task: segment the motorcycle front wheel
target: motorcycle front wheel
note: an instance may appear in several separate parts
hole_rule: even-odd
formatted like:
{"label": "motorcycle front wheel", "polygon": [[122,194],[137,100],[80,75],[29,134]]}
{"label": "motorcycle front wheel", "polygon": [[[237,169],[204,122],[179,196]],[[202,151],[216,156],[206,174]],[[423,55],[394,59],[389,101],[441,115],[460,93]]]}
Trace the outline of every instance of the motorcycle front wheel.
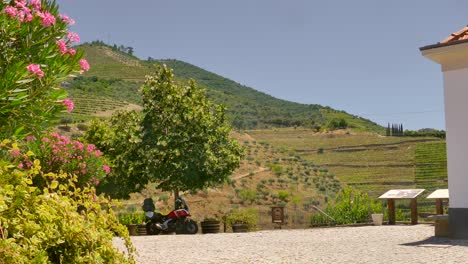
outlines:
{"label": "motorcycle front wheel", "polygon": [[161,232],[160,231],[156,226],[156,223],[150,222],[146,224],[146,230],[148,235],[157,235]]}
{"label": "motorcycle front wheel", "polygon": [[198,231],[198,226],[196,222],[190,219],[191,220],[188,220],[185,224],[185,228],[186,234],[196,234]]}

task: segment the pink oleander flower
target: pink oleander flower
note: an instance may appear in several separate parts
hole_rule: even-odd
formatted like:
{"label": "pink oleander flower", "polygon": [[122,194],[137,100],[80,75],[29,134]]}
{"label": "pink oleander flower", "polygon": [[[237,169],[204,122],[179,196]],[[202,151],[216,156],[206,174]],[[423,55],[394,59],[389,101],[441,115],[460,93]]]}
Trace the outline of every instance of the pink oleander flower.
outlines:
{"label": "pink oleander flower", "polygon": [[90,154],[92,152],[96,149],[95,145],[91,144],[88,144],[87,149],[87,150]]}
{"label": "pink oleander flower", "polygon": [[80,72],[80,74],[83,74],[84,71],[88,71],[90,68],[90,67],[86,59],[82,59],[79,61],[81,69]]}
{"label": "pink oleander flower", "polygon": [[69,32],[67,35],[67,37],[70,41],[71,43],[76,42],[80,42],[80,38],[78,34],[74,32]]}
{"label": "pink oleander flower", "polygon": [[60,14],[59,13],[59,18],[64,22],[70,25],[74,25],[75,23],[75,21],[66,15]]}
{"label": "pink oleander flower", "polygon": [[71,48],[68,50],[68,53],[73,56],[74,55],[76,54],[76,50]]}
{"label": "pink oleander flower", "polygon": [[41,8],[41,0],[31,0],[30,3],[32,7],[36,10],[40,10]]}
{"label": "pink oleander flower", "polygon": [[42,14],[43,15],[42,20],[42,25],[46,27],[48,27],[54,25],[56,21],[56,18],[51,14],[47,12]]}
{"label": "pink oleander flower", "polygon": [[20,154],[20,150],[16,149],[13,149],[11,152],[11,154],[15,157],[19,156]]}
{"label": "pink oleander flower", "polygon": [[103,169],[105,170],[107,174],[109,174],[111,170],[109,166],[105,165],[103,165]]}
{"label": "pink oleander flower", "polygon": [[67,47],[65,42],[62,38],[61,40],[56,41],[56,43],[58,46],[59,50],[62,55],[67,53]]}
{"label": "pink oleander flower", "polygon": [[40,80],[44,76],[44,72],[40,69],[40,65],[34,64],[31,63],[31,64],[26,67],[28,71],[38,76]]}
{"label": "pink oleander flower", "polygon": [[69,21],[69,17],[67,15],[59,14],[58,16],[63,22],[67,23]]}
{"label": "pink oleander flower", "polygon": [[26,8],[26,0],[22,0],[18,1],[15,1],[16,7],[21,8]]}
{"label": "pink oleander flower", "polygon": [[67,107],[68,111],[68,112],[72,112],[74,108],[74,104],[73,101],[68,98],[67,98],[63,100],[62,104]]}
{"label": "pink oleander flower", "polygon": [[4,11],[5,13],[11,17],[15,17],[18,13],[18,11],[15,7],[9,6],[7,6]]}
{"label": "pink oleander flower", "polygon": [[90,67],[86,59],[82,59],[79,61],[81,69],[85,71],[87,71],[91,68]]}
{"label": "pink oleander flower", "polygon": [[31,22],[33,19],[33,15],[31,13],[27,13],[26,15],[26,19],[24,19],[28,22]]}

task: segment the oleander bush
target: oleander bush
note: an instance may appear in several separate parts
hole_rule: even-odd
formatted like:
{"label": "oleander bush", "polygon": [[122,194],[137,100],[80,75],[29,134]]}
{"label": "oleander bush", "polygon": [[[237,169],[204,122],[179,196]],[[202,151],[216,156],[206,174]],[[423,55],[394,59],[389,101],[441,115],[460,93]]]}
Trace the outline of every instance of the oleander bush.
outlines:
{"label": "oleander bush", "polygon": [[[133,254],[134,250],[125,227],[119,224],[113,209],[113,203],[104,197],[96,195],[94,187],[90,185],[77,186],[79,176],[62,172],[44,172],[38,159],[33,160],[31,166],[20,168],[18,162],[11,161],[0,158],[0,198],[0,257],[0,263],[134,263]],[[129,255],[121,254],[113,245],[112,240],[115,234],[121,237],[125,240]],[[11,151],[13,143],[6,140],[0,144],[0,151]],[[35,182],[39,177],[44,184],[40,187],[36,186]],[[32,157],[35,153],[27,153]]]}

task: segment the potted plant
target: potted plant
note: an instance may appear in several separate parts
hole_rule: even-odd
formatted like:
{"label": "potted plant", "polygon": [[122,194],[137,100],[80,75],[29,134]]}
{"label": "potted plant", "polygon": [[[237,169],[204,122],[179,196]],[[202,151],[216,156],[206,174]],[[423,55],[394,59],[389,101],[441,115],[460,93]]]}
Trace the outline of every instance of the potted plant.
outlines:
{"label": "potted plant", "polygon": [[371,201],[371,205],[370,203],[371,208],[370,209],[372,213],[371,214],[372,223],[375,225],[381,225],[383,224],[384,214],[384,209],[383,204],[379,203],[375,201]]}
{"label": "potted plant", "polygon": [[215,217],[213,218],[207,217],[209,218],[205,218],[201,223],[202,231],[203,234],[210,233],[219,233],[221,224],[221,221]]}
{"label": "potted plant", "polygon": [[226,224],[232,227],[233,232],[245,232],[255,230],[257,225],[259,216],[258,215],[258,211],[255,209],[235,209],[230,212],[230,213],[226,215]]}
{"label": "potted plant", "polygon": [[[133,236],[136,235],[141,234],[140,227],[143,223],[144,228],[145,227],[144,222],[145,218],[143,217],[145,216],[140,213],[120,213],[118,217],[120,223],[126,226],[129,231],[129,235]],[[145,231],[146,233],[146,228]]]}

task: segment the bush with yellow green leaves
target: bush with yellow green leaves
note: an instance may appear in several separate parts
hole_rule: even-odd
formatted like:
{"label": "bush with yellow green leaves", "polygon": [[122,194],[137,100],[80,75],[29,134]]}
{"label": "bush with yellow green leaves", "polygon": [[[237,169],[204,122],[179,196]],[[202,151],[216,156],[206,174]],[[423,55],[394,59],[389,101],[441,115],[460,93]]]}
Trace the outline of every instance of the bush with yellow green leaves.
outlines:
{"label": "bush with yellow green leaves", "polygon": [[[77,187],[77,177],[69,174],[61,173],[44,173],[41,169],[40,161],[35,159],[30,169],[20,169],[14,162],[3,159],[4,155],[0,155],[0,263],[134,263],[134,250],[125,227],[119,223],[112,208],[112,202],[101,196],[96,196],[94,187],[88,185],[83,187]],[[114,247],[112,241],[115,235],[122,237],[125,241],[128,254],[123,254]],[[0,154],[12,148],[12,143],[8,139],[0,144]],[[45,183],[44,187],[38,188],[33,183],[33,178],[42,177]]]}

